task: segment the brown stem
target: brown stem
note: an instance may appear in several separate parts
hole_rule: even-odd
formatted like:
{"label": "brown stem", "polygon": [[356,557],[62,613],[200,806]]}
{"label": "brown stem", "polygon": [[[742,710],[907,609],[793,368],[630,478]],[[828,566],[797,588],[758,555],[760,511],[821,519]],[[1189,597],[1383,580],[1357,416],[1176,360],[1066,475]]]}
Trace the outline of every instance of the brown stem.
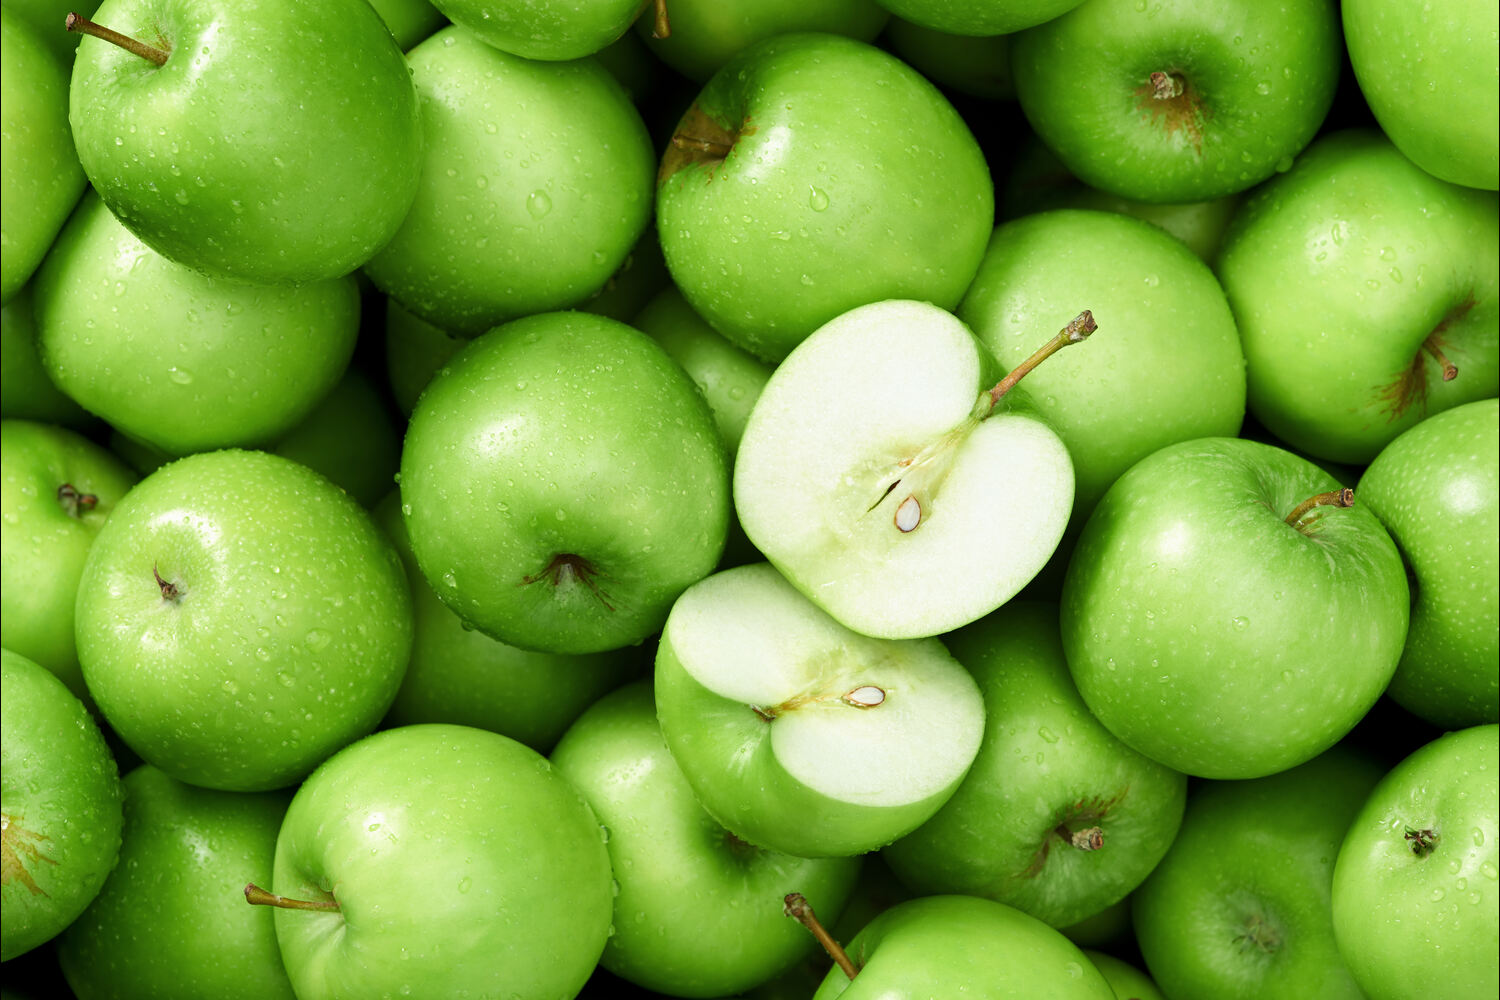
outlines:
{"label": "brown stem", "polygon": [[1069,830],[1065,824],[1060,824],[1055,831],[1058,836],[1075,848],[1084,851],[1094,851],[1103,848],[1103,841],[1102,828],[1096,825],[1075,831]]}
{"label": "brown stem", "polygon": [[656,39],[666,39],[672,34],[668,16],[666,0],[654,0],[654,19],[652,33],[652,37]]}
{"label": "brown stem", "polygon": [[1435,341],[1430,337],[1423,342],[1423,348],[1440,364],[1442,371],[1442,378],[1444,382],[1452,381],[1458,375],[1458,368],[1447,358]]}
{"label": "brown stem", "polygon": [[65,30],[90,35],[112,43],[159,66],[165,65],[170,53],[98,24],[76,13],[70,13],[65,17]]}
{"label": "brown stem", "polygon": [[252,905],[264,905],[287,909],[337,912],[341,909],[336,901],[313,901],[288,898],[271,893],[251,883],[245,886],[244,893],[247,902]]}
{"label": "brown stem", "polygon": [[157,566],[153,563],[153,576],[158,585],[163,599],[169,601],[178,601],[181,596],[181,591],[174,583],[166,580],[159,574]]}
{"label": "brown stem", "polygon": [[98,500],[96,495],[89,493],[81,493],[70,483],[64,483],[58,487],[56,494],[57,500],[67,515],[76,519],[83,513],[96,507]]}
{"label": "brown stem", "polygon": [[706,153],[721,158],[727,157],[732,148],[732,144],[678,134],[672,137],[671,144],[678,149],[683,149]]}
{"label": "brown stem", "polygon": [[1012,389],[1027,374],[1053,354],[1070,344],[1081,342],[1098,328],[1090,310],[1086,309],[1066,325],[1060,332],[1004,377],[988,392],[989,408],[980,418],[988,416],[1000,399]]}
{"label": "brown stem", "polygon": [[802,894],[793,892],[784,897],[784,913],[796,919],[805,926],[849,979],[853,980],[859,973],[845,951],[820,923],[813,910]]}
{"label": "brown stem", "polygon": [[1354,490],[1347,488],[1340,489],[1319,494],[1303,501],[1284,519],[1286,524],[1296,527],[1302,518],[1310,511],[1318,506],[1352,507],[1354,503]]}
{"label": "brown stem", "polygon": [[1179,74],[1158,71],[1150,74],[1149,79],[1153,99],[1161,100],[1169,100],[1182,95],[1185,90],[1185,82]]}

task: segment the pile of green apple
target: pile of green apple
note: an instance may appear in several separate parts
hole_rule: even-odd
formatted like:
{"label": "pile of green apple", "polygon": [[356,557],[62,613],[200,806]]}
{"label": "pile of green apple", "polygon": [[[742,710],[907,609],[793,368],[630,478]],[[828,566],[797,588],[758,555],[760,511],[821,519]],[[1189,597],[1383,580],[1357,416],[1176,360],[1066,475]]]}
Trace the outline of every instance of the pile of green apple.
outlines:
{"label": "pile of green apple", "polygon": [[4,997],[543,1000],[627,995],[702,998],[1470,998],[1500,991],[1500,268],[1497,7],[1491,0],[1284,0],[876,0],[103,0],[3,0],[3,397],[0,430]]}

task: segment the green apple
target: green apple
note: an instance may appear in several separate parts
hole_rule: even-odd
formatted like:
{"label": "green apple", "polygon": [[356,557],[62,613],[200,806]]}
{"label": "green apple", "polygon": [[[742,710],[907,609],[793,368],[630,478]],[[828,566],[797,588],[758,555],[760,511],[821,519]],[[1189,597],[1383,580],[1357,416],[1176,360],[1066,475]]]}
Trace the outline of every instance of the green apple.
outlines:
{"label": "green apple", "polygon": [[1062,16],[1017,35],[1011,51],[1020,106],[1038,134],[1078,178],[1097,188],[1144,201],[1183,202],[1215,198],[1250,188],[1286,166],[1316,133],[1333,100],[1342,54],[1337,12],[1330,0],[1285,0],[1271,18],[1256,0],[1224,0],[1207,4],[1192,0],[1089,0]]}
{"label": "green apple", "polygon": [[688,782],[670,755],[657,722],[651,685],[643,680],[606,696],[590,708],[569,728],[551,757],[555,768],[577,788],[609,831],[608,850],[619,892],[614,901],[614,929],[601,958],[602,967],[638,985],[676,997],[717,997],[759,985],[817,947],[812,938],[782,914],[782,899],[790,889],[806,894],[823,914],[833,918],[843,909],[861,867],[858,858],[806,859],[753,847],[722,828],[700,807]]}
{"label": "green apple", "polygon": [[0,960],[7,961],[48,941],[70,924],[97,894],[117,860],[122,822],[121,788],[115,764],[89,711],[47,670],[8,649],[0,652],[0,843],[4,871],[0,881]]}
{"label": "green apple", "polygon": [[1113,945],[1131,936],[1130,896],[1126,896],[1116,903],[1087,918],[1070,925],[1057,928],[1060,932],[1082,948],[1095,948]]}
{"label": "green apple", "polygon": [[46,423],[61,424],[78,429],[88,429],[95,419],[55,386],[46,372],[39,355],[31,286],[27,285],[15,294],[0,310],[0,418],[33,420]]}
{"label": "green apple", "polygon": [[[734,474],[735,507],[747,536],[804,595],[850,629],[882,638],[914,638],[944,633],[985,615],[1017,593],[1049,559],[1061,536],[1073,502],[1073,474],[1067,448],[1025,401],[1001,391],[996,365],[963,323],[927,302],[887,301],[856,308],[830,322],[801,344],[773,374],[755,406],[741,443]],[[1093,329],[1079,317],[1048,345],[1052,349]],[[1033,348],[1046,324],[1066,321],[1070,313],[1033,318]],[[1018,378],[1030,368],[1020,364],[1013,374]]]}
{"label": "green apple", "polygon": [[409,55],[412,78],[421,97],[425,147],[420,191],[396,235],[364,268],[371,280],[413,313],[450,332],[473,336],[509,319],[576,305],[600,288],[620,266],[650,220],[653,153],[641,118],[618,83],[595,60],[542,64],[495,49],[464,30],[450,26],[414,48]]}
{"label": "green apple", "polygon": [[628,323],[639,313],[654,296],[672,285],[654,226],[648,226],[632,250],[604,285],[576,307],[581,310]]}
{"label": "green apple", "polygon": [[533,652],[506,645],[462,624],[461,620],[439,600],[420,573],[402,520],[399,495],[393,491],[375,510],[376,522],[386,531],[401,558],[412,590],[414,627],[411,657],[399,691],[385,719],[384,726],[430,723],[462,724],[497,732],[546,754],[567,728],[589,705],[636,673],[641,656],[633,649],[582,655]]}
{"label": "green apple", "polygon": [[658,648],[655,680],[658,715],[669,749],[707,812],[739,838],[765,848],[806,857],[847,856],[877,849],[921,825],[952,795],[979,749],[984,723],[984,702],[973,679],[936,639],[896,641],[866,637],[845,628],[800,594],[767,563],[721,571],[688,589],[672,608]]}
{"label": "green apple", "polygon": [[474,341],[425,390],[410,423],[402,456],[401,487],[403,512],[418,563],[439,598],[463,620],[496,639],[526,649],[572,653],[595,652],[637,643],[659,629],[678,593],[713,569],[723,548],[729,509],[725,457],[706,404],[681,368],[649,337],[611,319],[571,312],[539,315],[508,324]]}
{"label": "green apple", "polygon": [[1391,440],[1433,412],[1500,393],[1500,244],[1496,196],[1461,188],[1429,177],[1376,132],[1348,131],[1327,136],[1311,147],[1292,170],[1250,196],[1235,216],[1217,267],[1241,334],[1247,361],[1249,409],[1281,440],[1312,455],[1350,464],[1366,464]]}
{"label": "green apple", "polygon": [[873,0],[738,0],[730,4],[719,0],[668,0],[670,33],[661,35],[655,17],[641,17],[636,23],[636,30],[657,57],[677,72],[703,84],[735,54],[757,42],[781,34],[812,31],[844,35],[866,43],[874,40],[890,16]]}
{"label": "green apple", "polygon": [[1361,994],[1335,943],[1329,902],[1334,860],[1346,829],[1381,774],[1378,765],[1341,747],[1289,771],[1252,781],[1207,783],[1199,788],[1188,807],[1182,829],[1164,860],[1133,897],[1135,929],[1142,953],[1161,990],[1170,997],[1258,1000],[1268,997],[1315,997],[1324,1000],[1361,1000]]}
{"label": "green apple", "polygon": [[1055,927],[1067,927],[1120,901],[1152,871],[1171,844],[1183,815],[1187,778],[1125,747],[1090,714],[1069,677],[1053,605],[1016,601],[945,639],[947,647],[974,676],[985,699],[985,734],[978,755],[960,787],[931,820],[881,852],[898,876],[919,894],[958,893],[983,896],[1011,905]]}
{"label": "green apple", "polygon": [[959,36],[990,36],[1012,33],[1056,18],[1078,5],[1083,0],[877,0],[881,5],[901,18],[927,28]]}
{"label": "green apple", "polygon": [[1166,1000],[1165,996],[1148,976],[1132,965],[1105,953],[1084,949],[1084,953],[1108,982],[1118,1000]]}
{"label": "green apple", "polygon": [[406,416],[410,416],[422,391],[444,364],[468,342],[467,338],[453,335],[407,311],[393,299],[388,299],[386,305],[386,333],[385,350],[389,382],[397,405]]}
{"label": "green apple", "polygon": [[402,51],[407,51],[448,23],[447,18],[427,0],[368,0],[386,25]]}
{"label": "green apple", "polygon": [[1006,371],[1018,367],[1036,348],[1038,331],[1047,329],[1057,315],[1087,305],[1106,335],[1092,339],[1086,349],[1066,352],[1027,376],[1025,387],[1041,416],[1056,430],[1071,457],[1076,481],[1075,508],[1079,525],[1117,477],[1139,460],[1169,444],[1201,437],[1237,435],[1245,412],[1245,367],[1234,319],[1222,290],[1207,266],[1178,241],[1147,223],[1104,212],[1059,210],[1027,216],[997,227],[976,277],[956,312]]}
{"label": "green apple", "polygon": [[1404,155],[1431,174],[1446,181],[1489,190],[1500,188],[1500,125],[1500,105],[1496,85],[1500,62],[1495,41],[1500,32],[1500,8],[1487,0],[1439,0],[1418,6],[1395,0],[1346,0],[1341,7],[1345,40],[1361,93],[1384,131]]}
{"label": "green apple", "polygon": [[174,778],[206,787],[245,792],[272,789],[296,782],[336,750],[373,729],[400,685],[411,643],[411,603],[399,559],[366,512],[338,488],[297,462],[259,452],[223,451],[182,458],[145,479],[118,505],[95,541],[78,587],[77,633],[84,676],[106,719],[133,751]]}
{"label": "green apple", "polygon": [[1400,555],[1379,522],[1321,469],[1281,449],[1247,440],[1209,438],[1166,447],[1131,468],[1109,490],[1083,529],[1064,582],[1060,619],[1067,661],[1084,702],[1108,729],[1133,749],[1178,770],[1205,778],[1249,778],[1272,774],[1311,759],[1341,738],[1374,704],[1394,673],[1406,635],[1410,598]]}
{"label": "green apple", "polygon": [[85,38],[78,50],[70,92],[70,118],[80,160],[92,186],[127,228],[158,253],[196,270],[246,281],[296,283],[340,277],[359,267],[392,237],[412,203],[422,166],[422,132],[416,93],[395,40],[367,0],[320,0],[315,11],[293,0],[268,0],[249,6],[221,0],[182,5],[165,0],[106,0],[95,15],[103,26],[134,39],[140,54],[99,38]]}
{"label": "green apple", "polygon": [[[537,753],[503,736],[461,726],[430,725],[399,728],[374,735],[336,754],[303,783],[293,800],[277,839],[274,888],[280,899],[315,904],[319,909],[277,908],[275,918],[279,947],[299,1000],[419,995],[440,997],[504,996],[512,1000],[549,1000],[576,995],[590,975],[608,938],[612,903],[610,862],[599,823],[576,790]],[[246,888],[251,901],[272,901]]]}
{"label": "green apple", "polygon": [[1018,996],[1042,1000],[1115,1000],[1109,984],[1078,948],[1051,927],[1017,910],[989,900],[965,896],[931,896],[896,905],[871,921],[848,945],[848,956],[858,974],[851,980],[840,968],[832,967],[812,1000],[879,998],[883,1000],[921,1000],[962,995],[967,1000],[1006,1000]]}
{"label": "green apple", "polygon": [[887,26],[885,36],[895,54],[936,83],[967,95],[993,100],[1014,100],[1015,90],[1010,63],[1010,36],[1006,34],[975,36],[953,34],[894,17]]}
{"label": "green apple", "polygon": [[73,431],[25,421],[0,421],[0,645],[45,667],[59,677],[77,697],[87,698],[75,641],[74,610],[78,585],[91,544],[111,513],[138,478],[113,455]]}
{"label": "green apple", "polygon": [[766,40],[742,52],[715,75],[680,122],[661,163],[657,197],[658,230],[671,277],[694,309],[727,338],[767,360],[778,361],[817,327],[856,306],[892,297],[926,300],[946,309],[956,305],[979,263],[993,216],[993,191],[983,154],[962,119],[937,89],[904,63],[868,45],[832,35],[800,34]]}
{"label": "green apple", "polygon": [[298,461],[328,478],[366,508],[373,508],[391,489],[400,462],[401,434],[388,408],[388,404],[369,379],[351,368],[309,413],[271,449],[276,454]]}
{"label": "green apple", "polygon": [[0,152],[4,162],[0,194],[0,303],[7,303],[31,277],[83,190],[84,177],[68,126],[68,76],[58,54],[48,45],[29,21],[11,11],[8,3],[0,14],[0,100],[3,104]]}
{"label": "green apple", "polygon": [[251,285],[209,277],[157,254],[122,225],[98,197],[90,194],[71,218],[38,273],[34,289],[40,352],[48,375],[65,393],[127,434],[172,454],[263,444],[293,428],[333,387],[353,354],[361,306],[354,278],[344,277],[294,286]]}
{"label": "green apple", "polygon": [[1500,715],[1500,679],[1496,674],[1500,655],[1500,603],[1495,584],[1500,567],[1500,517],[1496,510],[1500,489],[1500,403],[1491,399],[1464,404],[1420,422],[1384,448],[1358,482],[1358,496],[1387,528],[1411,571],[1413,598],[1409,633],[1402,657],[1388,693],[1404,707],[1436,725],[1453,728],[1495,721]]}
{"label": "green apple", "polygon": [[1500,988],[1496,957],[1500,942],[1500,891],[1497,886],[1500,803],[1496,784],[1497,726],[1492,724],[1451,732],[1418,749],[1383,778],[1353,820],[1339,850],[1332,881],[1333,928],[1339,948],[1360,987],[1371,1000],[1391,1000],[1418,996],[1488,997]]}
{"label": "green apple", "polygon": [[78,1000],[185,1000],[204,996],[222,1000],[292,1000],[293,993],[279,954],[271,912],[246,906],[240,893],[247,880],[269,883],[278,833],[290,796],[284,793],[251,794],[213,791],[182,784],[146,764],[125,775],[124,829],[119,863],[93,902],[59,939],[59,960]]}
{"label": "green apple", "polygon": [[98,0],[84,0],[80,4],[69,0],[6,0],[4,6],[10,13],[30,22],[38,37],[48,44],[58,55],[65,69],[71,68],[77,46],[82,36],[62,29],[68,13],[74,12],[91,17],[98,5]]}
{"label": "green apple", "polygon": [[528,59],[554,61],[574,60],[594,54],[623,35],[651,0],[435,0],[436,6],[450,19],[493,47]]}

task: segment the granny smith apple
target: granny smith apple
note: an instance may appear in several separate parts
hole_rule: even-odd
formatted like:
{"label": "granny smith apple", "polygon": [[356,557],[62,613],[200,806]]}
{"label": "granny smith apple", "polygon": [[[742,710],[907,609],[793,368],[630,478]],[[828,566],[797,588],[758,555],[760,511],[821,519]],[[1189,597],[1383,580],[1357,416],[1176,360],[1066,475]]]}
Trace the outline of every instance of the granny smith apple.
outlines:
{"label": "granny smith apple", "polygon": [[881,5],[901,18],[920,26],[959,36],[991,36],[1011,33],[1054,19],[1077,6],[1083,0],[877,0]]}
{"label": "granny smith apple", "polygon": [[1494,43],[1500,32],[1500,7],[1482,0],[1439,0],[1416,6],[1391,0],[1347,0],[1341,6],[1345,40],[1362,95],[1384,131],[1403,154],[1432,175],[1454,183],[1491,190],[1500,188],[1500,102],[1495,81],[1500,75],[1500,56]]}
{"label": "granny smith apple", "polygon": [[368,0],[386,25],[402,51],[407,51],[449,22],[428,0]]}
{"label": "granny smith apple", "polygon": [[1401,558],[1385,529],[1353,495],[1316,466],[1278,448],[1242,439],[1208,438],[1169,446],[1141,461],[1115,482],[1086,524],[1068,568],[1062,596],[1061,623],[1067,662],[1084,701],[1105,726],[1130,747],[1177,770],[1204,777],[1247,778],[1272,774],[1311,759],[1344,736],[1375,702],[1395,672],[1408,626],[1409,594]]}
{"label": "granny smith apple", "polygon": [[650,220],[653,153],[641,117],[618,84],[597,62],[539,63],[495,49],[461,28],[444,28],[413,49],[407,58],[421,101],[425,145],[420,189],[398,232],[364,269],[372,281],[413,313],[451,332],[472,336],[509,319],[578,304],[601,287],[627,256]]}
{"label": "granny smith apple", "polygon": [[403,413],[409,417],[421,393],[436,372],[468,342],[466,338],[453,335],[405,310],[393,299],[388,299],[386,305],[386,333],[385,350],[389,383],[396,403]]}
{"label": "granny smith apple", "polygon": [[571,653],[595,652],[637,643],[659,629],[678,593],[711,571],[722,552],[729,513],[726,460],[707,406],[684,372],[651,338],[621,323],[582,312],[542,314],[505,325],[476,340],[452,360],[423,393],[408,428],[401,466],[402,508],[418,563],[435,592],[461,619],[500,641],[527,649]]}
{"label": "granny smith apple", "polygon": [[87,709],[48,670],[6,649],[0,652],[0,819],[0,852],[3,856],[3,876],[0,880],[0,960],[7,961],[42,944],[69,925],[97,894],[118,858],[122,820],[121,791],[116,765]]}
{"label": "granny smith apple", "polygon": [[1411,571],[1413,596],[1410,627],[1402,658],[1388,693],[1405,707],[1436,725],[1453,728],[1495,721],[1500,715],[1500,680],[1496,675],[1500,656],[1500,601],[1495,584],[1500,567],[1500,521],[1496,503],[1500,493],[1500,403],[1493,399],[1461,405],[1420,422],[1383,449],[1358,482],[1358,496],[1387,528]]}
{"label": "granny smith apple", "polygon": [[1278,995],[1357,1000],[1362,996],[1335,943],[1329,900],[1334,860],[1346,829],[1381,775],[1377,764],[1342,747],[1278,775],[1245,782],[1212,782],[1200,787],[1189,804],[1182,829],[1165,859],[1133,896],[1136,937],[1151,973],[1167,996],[1254,1000]]}
{"label": "granny smith apple", "polygon": [[401,434],[385,400],[365,374],[351,368],[304,418],[272,447],[273,453],[298,461],[323,475],[369,510],[391,491],[399,464]]}
{"label": "granny smith apple", "polygon": [[395,696],[411,644],[411,603],[399,559],[368,514],[338,488],[297,462],[260,452],[222,451],[181,458],[142,481],[117,507],[93,544],[78,587],[77,634],[84,676],[106,719],[133,751],[174,778],[207,787],[250,792],[295,783],[335,750],[371,731]]}
{"label": "granny smith apple", "polygon": [[66,16],[70,11],[91,17],[98,5],[97,0],[85,0],[81,3],[75,3],[70,0],[5,0],[5,9],[29,22],[39,37],[59,55],[65,69],[70,69],[77,45],[83,36],[59,29],[65,22]]}
{"label": "granny smith apple", "polygon": [[495,48],[530,59],[550,61],[574,60],[593,54],[617,39],[626,31],[651,0],[470,0],[436,0],[436,6],[451,20]]}
{"label": "granny smith apple", "polygon": [[39,355],[31,286],[27,285],[16,293],[0,310],[0,418],[29,420],[64,425],[78,429],[88,429],[95,419],[54,385],[44,369]]}
{"label": "granny smith apple", "polygon": [[1191,0],[1159,0],[1148,5],[1131,0],[1089,0],[1057,18],[1017,35],[1011,51],[1020,106],[1038,134],[1079,179],[1102,190],[1147,201],[1180,202],[1209,199],[1245,190],[1284,168],[1315,134],[1332,104],[1342,56],[1337,12],[1330,0],[1285,0],[1271,18],[1256,0],[1223,0],[1209,5]]}
{"label": "granny smith apple", "polygon": [[1060,932],[1082,948],[1095,948],[1113,945],[1129,937],[1131,933],[1130,896],[1126,896],[1118,902],[1076,923],[1058,928]]}
{"label": "granny smith apple", "polygon": [[1288,444],[1315,456],[1353,464],[1366,464],[1392,439],[1431,413],[1500,393],[1500,243],[1496,196],[1437,181],[1410,162],[1379,133],[1348,130],[1321,138],[1289,172],[1250,196],[1235,215],[1217,267],[1240,331],[1247,361],[1249,408],[1265,426]]}
{"label": "granny smith apple", "polygon": [[918,829],[881,851],[896,874],[918,894],[956,893],[983,896],[1011,905],[1055,927],[1067,927],[1118,902],[1151,872],[1172,843],[1183,814],[1187,778],[1125,747],[1089,713],[1068,675],[1054,605],[1015,601],[977,622],[944,638],[946,646],[973,675],[985,699],[985,735],[977,757],[960,787],[942,808]]}
{"label": "granny smith apple", "polygon": [[[160,0],[106,0],[95,15],[99,24],[132,40],[134,51],[94,36],[80,43],[70,91],[70,121],[84,171],[106,205],[142,241],[167,258],[206,273],[265,283],[295,283],[340,277],[360,266],[392,237],[412,203],[422,168],[422,128],[415,89],[395,40],[367,0],[321,0],[314,10],[292,0],[269,0],[250,6],[219,0],[182,6]],[[74,22],[74,30],[93,30],[86,19]]]}
{"label": "granny smith apple", "polygon": [[1134,966],[1111,955],[1084,948],[1084,953],[1109,983],[1118,1000],[1165,1000],[1165,996],[1150,978]]}
{"label": "granny smith apple", "polygon": [[1010,63],[1010,37],[1006,34],[990,34],[979,36],[958,35],[923,26],[897,17],[886,26],[885,37],[895,54],[936,83],[961,93],[992,100],[1014,100],[1015,90]]}
{"label": "granny smith apple", "polygon": [[644,308],[651,298],[671,285],[655,228],[648,225],[638,241],[613,274],[590,296],[578,304],[577,309],[628,323]]}
{"label": "granny smith apple", "polygon": [[813,938],[782,914],[782,900],[788,891],[802,891],[827,918],[837,917],[852,889],[861,864],[856,858],[804,859],[751,846],[733,836],[706,813],[668,751],[657,722],[651,685],[641,680],[606,696],[587,710],[569,729],[550,758],[559,772],[576,786],[610,833],[607,847],[619,892],[614,898],[614,928],[600,961],[603,967],[641,986],[676,997],[721,997],[758,985],[817,948]]}
{"label": "granny smith apple", "polygon": [[[1073,504],[1073,472],[1067,449],[1056,433],[1000,378],[996,364],[963,323],[935,305],[909,301],[887,301],[856,308],[823,326],[776,369],[757,402],[741,442],[734,473],[735,507],[749,540],[809,599],[854,631],[886,638],[914,638],[941,634],[983,616],[1013,596],[1035,575],[1056,548]],[[1068,323],[1045,350],[1083,339],[1094,328],[1091,318],[1057,311],[1033,318],[1032,347],[1039,347],[1049,331]],[[1012,373],[1017,380],[1032,367],[1026,363]]]}
{"label": "granny smith apple", "polygon": [[719,572],[688,589],[671,609],[657,652],[655,686],[658,714],[669,749],[706,811],[741,839],[766,848],[807,857],[853,855],[881,847],[925,822],[953,793],[980,748],[985,709],[975,681],[936,639],[896,641],[866,637],[847,629],[796,591],[771,565],[760,563]]}
{"label": "granny smith apple", "polygon": [[286,793],[237,793],[208,790],[180,783],[147,764],[125,775],[124,827],[119,862],[97,897],[59,939],[59,959],[70,986],[80,1000],[183,1000],[209,996],[222,1000],[293,1000],[292,988],[282,964],[270,911],[245,906],[241,892],[247,880],[270,883],[277,835],[290,798]]}
{"label": "granny smith apple", "polygon": [[1497,952],[1500,948],[1500,896],[1496,876],[1500,869],[1500,805],[1496,781],[1497,725],[1489,724],[1449,733],[1418,749],[1382,779],[1353,820],[1339,850],[1332,883],[1333,928],[1339,948],[1361,989],[1373,1000],[1424,996],[1483,997],[1495,993],[1500,984]]}
{"label": "granny smith apple", "polygon": [[[537,753],[506,737],[462,726],[428,725],[389,730],[367,738],[332,757],[300,786],[277,837],[273,898],[246,887],[248,900],[283,904],[275,912],[276,933],[284,961],[299,1000],[411,995],[441,997],[502,996],[516,1000],[549,1000],[575,996],[592,972],[609,934],[612,900],[610,863],[600,825],[577,791]],[[315,905],[314,909],[284,908],[287,900]]]}
{"label": "granny smith apple", "polygon": [[435,723],[462,724],[500,733],[546,754],[564,731],[589,705],[639,671],[642,655],[633,649],[578,655],[526,651],[497,641],[475,629],[465,627],[459,618],[438,599],[416,565],[401,513],[399,494],[393,491],[375,509],[376,522],[386,531],[401,558],[412,590],[414,626],[411,656],[401,686],[385,718],[384,726]]}
{"label": "granny smith apple", "polygon": [[670,31],[663,36],[654,16],[641,17],[636,23],[636,30],[657,57],[676,71],[700,83],[705,82],[736,53],[761,40],[786,33],[812,31],[843,35],[864,42],[873,42],[890,15],[873,0],[738,0],[734,4],[717,0],[667,0]]}
{"label": "granny smith apple", "polygon": [[0,421],[0,642],[6,648],[44,666],[59,677],[77,697],[87,698],[75,642],[74,609],[79,582],[91,544],[108,517],[136,481],[137,476],[113,455],[86,438],[63,428],[16,420]]}
{"label": "granny smith apple", "polygon": [[71,218],[38,273],[34,288],[40,352],[48,375],[65,393],[127,434],[174,454],[267,443],[294,427],[332,389],[350,359],[358,329],[361,304],[352,276],[294,286],[253,285],[209,277],[159,255],[125,228],[98,197],[90,193]]}
{"label": "granny smith apple", "polygon": [[84,177],[68,126],[68,75],[60,57],[27,20],[11,12],[8,4],[0,13],[0,68],[0,93],[3,97],[3,126],[0,131],[4,169],[0,176],[0,201],[4,207],[0,217],[0,303],[6,303],[29,280],[83,190]]}
{"label": "granny smith apple", "polygon": [[993,216],[993,191],[986,163],[968,127],[933,85],[894,57],[851,39],[812,33],[771,38],[741,52],[715,75],[677,126],[658,174],[657,224],[668,268],[688,303],[727,338],[767,360],[779,361],[815,328],[855,307],[885,298],[928,300],[945,309],[955,306],[978,266]]}

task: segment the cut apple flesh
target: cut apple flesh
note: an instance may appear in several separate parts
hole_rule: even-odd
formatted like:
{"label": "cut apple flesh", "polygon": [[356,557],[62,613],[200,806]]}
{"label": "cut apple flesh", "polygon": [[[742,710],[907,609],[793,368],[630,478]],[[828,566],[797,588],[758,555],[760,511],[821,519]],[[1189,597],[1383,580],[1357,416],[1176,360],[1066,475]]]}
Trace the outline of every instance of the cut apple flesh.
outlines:
{"label": "cut apple flesh", "polygon": [[937,635],[975,620],[1014,596],[1044,565],[1059,541],[1071,511],[1074,473],[1065,446],[1049,427],[1029,415],[1000,408],[985,419],[981,397],[998,376],[968,329],[950,314],[926,303],[890,301],[854,309],[827,324],[800,345],[775,372],[751,415],[738,455],[734,487],[736,508],[747,536],[799,590],[845,625],[867,635],[898,639]]}

